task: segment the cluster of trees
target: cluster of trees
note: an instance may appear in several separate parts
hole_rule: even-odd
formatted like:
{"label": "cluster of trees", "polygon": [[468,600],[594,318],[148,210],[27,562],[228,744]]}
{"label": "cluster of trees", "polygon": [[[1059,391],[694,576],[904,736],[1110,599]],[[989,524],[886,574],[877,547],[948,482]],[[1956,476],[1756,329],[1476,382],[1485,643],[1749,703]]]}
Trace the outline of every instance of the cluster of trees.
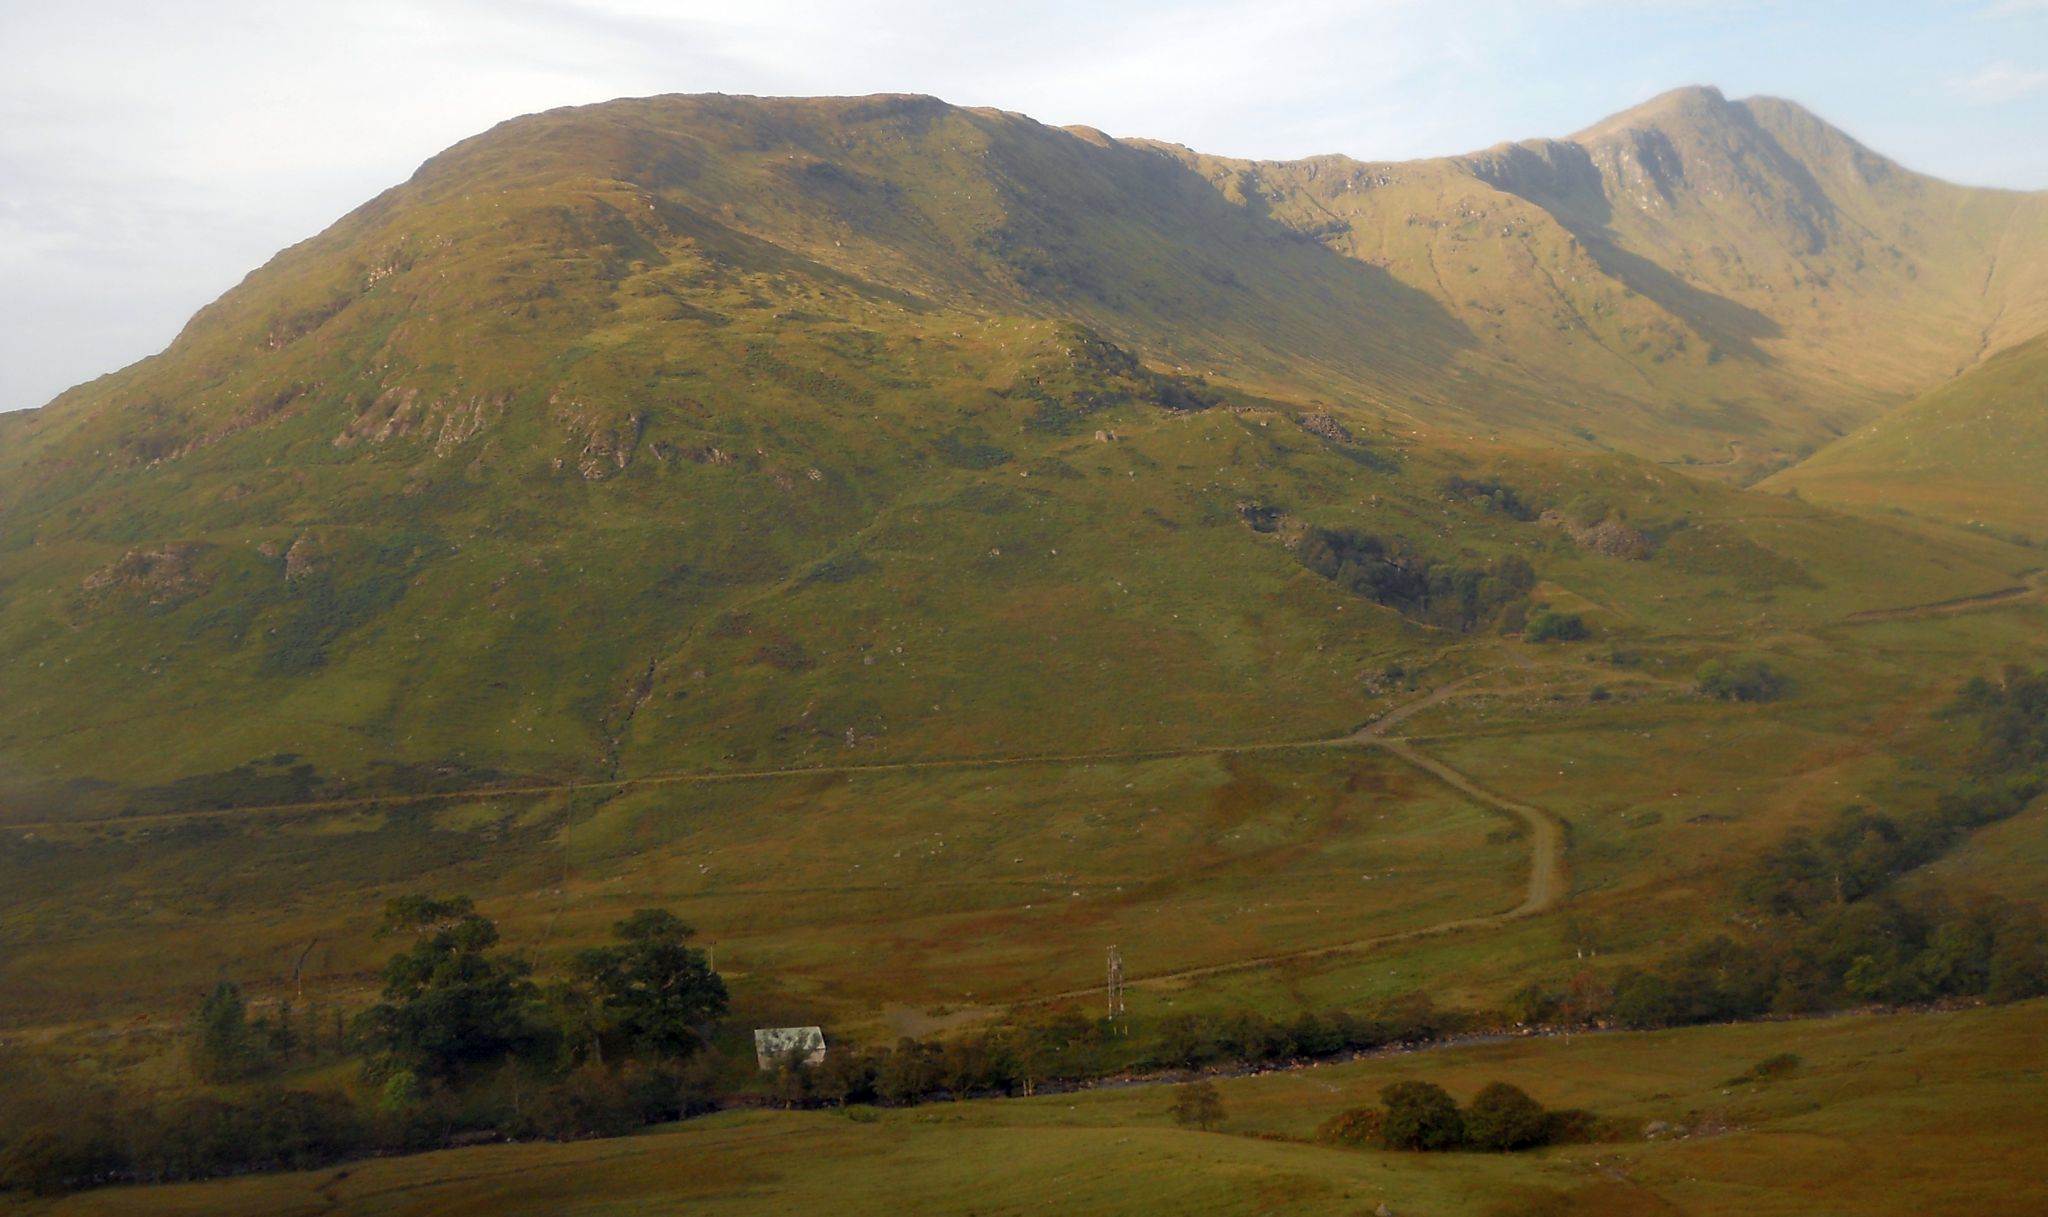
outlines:
{"label": "cluster of trees", "polygon": [[116,1182],[161,1182],[264,1169],[307,1169],[348,1156],[397,1146],[343,1095],[266,1087],[244,1096],[196,1095],[153,1106],[102,1090],[71,1084],[59,1093],[14,1087],[8,1097],[20,1120],[0,1149],[0,1187],[51,1195],[78,1186]]}
{"label": "cluster of trees", "polygon": [[2030,673],[2016,666],[2007,666],[1996,681],[1974,678],[1964,686],[1951,712],[1975,726],[1978,739],[1970,767],[1980,779],[1999,777],[2030,777],[2037,782],[2048,772],[2048,671]]}
{"label": "cluster of trees", "polygon": [[889,1050],[835,1047],[817,1067],[803,1064],[799,1053],[779,1064],[770,1085],[774,1097],[786,1106],[859,1103],[911,1104],[937,1097],[960,1099],[979,1093],[1031,1094],[1046,1085],[1097,1076],[1107,1068],[1111,1032],[1106,1024],[1066,1009],[983,1035],[960,1036],[933,1043],[905,1036]]}
{"label": "cluster of trees", "polygon": [[1977,730],[1958,781],[1917,814],[1895,817],[1859,804],[1846,809],[1820,833],[1796,829],[1758,859],[1737,890],[1760,917],[1758,929],[1741,940],[1721,936],[1652,969],[1629,970],[1614,978],[1608,1015],[1629,1026],[1648,1026],[1745,1018],[1767,1013],[1796,1013],[1862,1002],[1902,1004],[1955,996],[2010,1002],[2048,993],[2048,927],[2038,906],[1984,895],[1958,902],[1933,889],[1902,897],[1893,891],[1897,878],[1939,857],[1969,831],[2018,813],[2048,788],[2048,677],[2009,670],[2000,682],[1972,681],[1950,712]]}
{"label": "cluster of trees", "polygon": [[1812,1012],[1859,1003],[1904,1004],[1958,996],[2004,1002],[2048,994],[2048,931],[2037,908],[1988,897],[1959,907],[1936,896],[1912,903],[1883,897],[1832,908],[1808,922],[1777,922],[1747,941],[1721,936],[1694,947],[1654,969],[1628,969],[1614,977],[1608,1015],[1625,1026],[1652,1027]]}
{"label": "cluster of trees", "polygon": [[298,1169],[362,1154],[432,1147],[464,1132],[563,1138],[610,1134],[706,1108],[719,1088],[716,1058],[702,1051],[729,1002],[724,985],[701,952],[686,945],[691,929],[666,910],[639,910],[614,927],[615,942],[581,951],[545,986],[535,981],[530,963],[500,951],[497,927],[467,899],[413,896],[388,903],[382,932],[411,939],[386,965],[381,1000],[337,1034],[334,1049],[361,1055],[365,1078],[376,1086],[374,1102],[362,1106],[340,1093],[282,1089],[274,1075],[321,1054],[320,1020],[297,1020],[288,1002],[253,1018],[239,986],[223,981],[205,996],[196,1013],[187,1049],[195,1078],[212,1089],[157,1106],[99,1090],[40,1100],[17,1093],[16,1120],[0,1122],[0,1185],[46,1192],[93,1182],[187,1179],[262,1169]]}
{"label": "cluster of trees", "polygon": [[1463,1109],[1443,1087],[1423,1081],[1403,1081],[1382,1088],[1380,1106],[1349,1109],[1328,1120],[1319,1130],[1319,1139],[1330,1143],[1412,1151],[1477,1150],[1508,1153],[1548,1144],[1592,1141],[1599,1123],[1590,1113],[1575,1109],[1549,1111],[1520,1088],[1500,1081],[1485,1085]]}
{"label": "cluster of trees", "polygon": [[1717,699],[1745,702],[1769,702],[1783,696],[1789,684],[1785,676],[1761,659],[1751,657],[1726,660],[1709,660],[1696,671],[1696,684],[1701,693]]}
{"label": "cluster of trees", "polygon": [[314,1004],[302,1012],[289,1000],[280,1001],[267,1012],[252,1014],[239,984],[224,980],[205,996],[195,1014],[192,1036],[187,1045],[187,1056],[195,1078],[210,1085],[258,1081],[290,1068],[346,1054],[351,1049],[344,1018],[340,1009],[325,1010]]}
{"label": "cluster of trees", "polygon": [[1426,623],[1465,632],[1490,624],[1510,629],[1521,628],[1521,612],[1506,615],[1509,609],[1526,610],[1526,600],[1537,579],[1531,565],[1518,555],[1506,555],[1487,565],[1467,565],[1433,560],[1414,551],[1406,542],[1356,530],[1312,528],[1295,551],[1299,561],[1310,570],[1352,592]]}
{"label": "cluster of trees", "polygon": [[530,963],[495,950],[500,939],[495,924],[476,912],[469,898],[407,897],[387,904],[383,933],[412,935],[412,945],[387,962],[382,1000],[356,1018],[355,1031],[371,1078],[401,1087],[423,1081],[458,1083],[508,1061],[605,1064],[608,1045],[612,1058],[672,1059],[688,1056],[708,1042],[714,1024],[729,1006],[727,990],[702,953],[686,944],[692,930],[668,910],[641,909],[613,927],[617,943],[578,952],[563,975],[543,989],[533,981]]}
{"label": "cluster of trees", "polygon": [[1760,856],[1738,883],[1738,894],[1755,916],[1750,933],[1716,936],[1650,968],[1628,968],[1603,983],[1584,973],[1569,986],[1531,986],[1511,1001],[1516,1016],[1526,1022],[1613,1021],[1631,1027],[1665,1026],[1809,1012],[1863,1003],[1906,1004],[1960,996],[2005,1003],[2048,994],[2048,925],[2039,906],[1983,894],[1958,900],[1930,887],[1901,895],[1898,878],[1940,857],[1969,831],[2016,814],[2048,790],[2048,675],[2008,669],[1998,681],[1972,680],[1948,712],[1975,732],[1951,785],[1917,813],[1893,815],[1857,803],[1819,832],[1796,828]]}
{"label": "cluster of trees", "polygon": [[1158,1022],[1147,1055],[1150,1065],[1172,1068],[1195,1068],[1225,1060],[1249,1063],[1322,1058],[1395,1044],[1427,1042],[1464,1028],[1470,1016],[1438,1008],[1427,994],[1417,992],[1391,998],[1365,1010],[1304,1011],[1284,1023],[1247,1007],[1219,1017],[1198,1013],[1175,1014]]}
{"label": "cluster of trees", "polygon": [[1415,993],[1392,999],[1367,1010],[1308,1011],[1282,1022],[1250,1008],[1219,1016],[1194,1013],[1172,1015],[1131,1036],[1073,1010],[1056,1011],[982,1035],[955,1036],[935,1043],[905,1037],[891,1050],[834,1049],[820,1066],[806,1066],[793,1058],[778,1067],[770,1088],[778,1101],[788,1106],[855,1103],[910,1104],[937,1098],[959,1099],[978,1094],[1022,1094],[1096,1077],[1118,1068],[1188,1069],[1231,1060],[1248,1064],[1322,1058],[1399,1043],[1425,1042],[1465,1027],[1470,1017],[1436,1008],[1425,994]]}
{"label": "cluster of trees", "polygon": [[1460,475],[1452,475],[1443,482],[1443,490],[1450,497],[1482,505],[1486,510],[1503,514],[1517,521],[1528,522],[1539,518],[1537,509],[1525,501],[1514,488],[1495,481],[1468,479]]}

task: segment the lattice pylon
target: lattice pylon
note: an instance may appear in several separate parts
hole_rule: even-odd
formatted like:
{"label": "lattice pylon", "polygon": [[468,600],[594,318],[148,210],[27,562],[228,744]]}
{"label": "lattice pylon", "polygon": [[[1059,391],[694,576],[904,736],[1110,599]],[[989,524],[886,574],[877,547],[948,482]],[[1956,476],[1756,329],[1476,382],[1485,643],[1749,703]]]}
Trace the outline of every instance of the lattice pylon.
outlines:
{"label": "lattice pylon", "polygon": [[1118,946],[1113,945],[1108,948],[1107,961],[1107,1018],[1116,1019],[1125,1014],[1123,964]]}

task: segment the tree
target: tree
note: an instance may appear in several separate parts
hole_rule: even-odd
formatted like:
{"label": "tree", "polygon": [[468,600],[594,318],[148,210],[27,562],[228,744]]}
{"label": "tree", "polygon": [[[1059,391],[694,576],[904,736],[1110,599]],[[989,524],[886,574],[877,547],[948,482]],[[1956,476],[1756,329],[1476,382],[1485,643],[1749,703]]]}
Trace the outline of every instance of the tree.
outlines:
{"label": "tree", "polygon": [[900,1104],[912,1102],[937,1086],[937,1064],[931,1051],[924,1045],[906,1036],[878,1065],[875,1085],[878,1096],[886,1102]]}
{"label": "tree", "polygon": [[1289,1026],[1286,1033],[1296,1051],[1305,1056],[1320,1057],[1332,1055],[1344,1048],[1344,1031],[1335,1020],[1310,1011],[1303,1011]]}
{"label": "tree", "polygon": [[712,970],[704,953],[685,944],[695,931],[666,909],[640,909],[613,927],[620,944],[580,951],[571,964],[571,992],[562,1003],[576,1013],[579,1028],[596,1042],[606,1029],[614,1030],[636,1048],[661,1056],[682,1056],[697,1050],[708,1034],[710,1024],[728,1009],[729,997],[722,979]]}
{"label": "tree", "polygon": [[245,1075],[252,1064],[253,1048],[249,1033],[246,1002],[237,983],[224,980],[201,1002],[196,1021],[196,1035],[189,1051],[194,1070],[201,1081],[214,1083],[230,1081]]}
{"label": "tree", "polygon": [[1218,1047],[1214,1025],[1205,1017],[1195,1013],[1182,1013],[1170,1016],[1161,1022],[1159,1030],[1161,1054],[1167,1063],[1187,1067],[1195,1067],[1209,1060],[1216,1055]]}
{"label": "tree", "polygon": [[1294,1047],[1286,1032],[1269,1017],[1258,1011],[1246,1007],[1227,1016],[1218,1036],[1221,1047],[1243,1060],[1255,1062],[1289,1055]]}
{"label": "tree", "polygon": [[405,1069],[424,1079],[453,1080],[479,1066],[539,1051],[545,1038],[532,1016],[537,994],[526,963],[490,953],[499,938],[493,922],[467,909],[467,900],[439,902],[436,910],[449,913],[428,923],[413,916],[415,909],[394,907],[387,912],[387,929],[413,928],[420,934],[413,946],[390,959],[385,970],[384,1000],[360,1016],[357,1029],[370,1050],[372,1073],[386,1074]]}
{"label": "tree", "polygon": [[964,1037],[949,1040],[941,1047],[938,1058],[938,1080],[955,1101],[966,1098],[976,1087],[985,1083],[991,1071],[992,1055],[987,1041],[978,1037]]}
{"label": "tree", "polygon": [[1225,1114],[1221,1097],[1213,1082],[1205,1079],[1177,1087],[1170,1112],[1176,1122],[1183,1126],[1197,1126],[1207,1132],[1223,1121]]}
{"label": "tree", "polygon": [[789,1048],[776,1059],[771,1080],[771,1091],[784,1108],[794,1108],[803,1104],[811,1092],[811,1071],[808,1061],[809,1052],[805,1045],[797,1044]]}
{"label": "tree", "polygon": [[848,1047],[842,1047],[829,1052],[824,1062],[810,1070],[811,1092],[821,1100],[843,1107],[848,1101],[864,1101],[875,1097],[875,1063],[871,1056]]}
{"label": "tree", "polygon": [[1543,1107],[1519,1088],[1507,1083],[1493,1082],[1481,1089],[1464,1111],[1464,1124],[1467,1141],[1477,1148],[1501,1152],[1517,1150],[1540,1144],[1545,1140],[1546,1114]]}
{"label": "tree", "polygon": [[1993,947],[1988,967],[1987,995],[1994,1001],[2015,1001],[2048,994],[2048,928],[2044,926],[2038,910],[2023,907],[2009,911],[1996,927]]}
{"label": "tree", "polygon": [[1388,1148],[1429,1151],[1453,1149],[1462,1144],[1465,1137],[1463,1118],[1454,1100],[1441,1086],[1419,1081],[1406,1081],[1389,1085],[1381,1090],[1383,1108],[1382,1141]]}

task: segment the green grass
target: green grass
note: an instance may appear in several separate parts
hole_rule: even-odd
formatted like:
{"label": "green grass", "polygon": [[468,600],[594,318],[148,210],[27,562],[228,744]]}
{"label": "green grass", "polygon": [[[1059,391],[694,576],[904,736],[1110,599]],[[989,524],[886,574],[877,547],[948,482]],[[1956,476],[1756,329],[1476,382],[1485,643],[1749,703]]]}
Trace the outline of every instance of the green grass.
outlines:
{"label": "green grass", "polygon": [[2038,338],[2002,352],[1955,379],[1855,431],[1764,484],[1770,488],[1795,490],[1814,501],[1918,517],[2048,544],[2048,492],[2038,474],[2038,454],[2048,446],[2048,417],[2040,407],[2048,384],[2048,340]]}

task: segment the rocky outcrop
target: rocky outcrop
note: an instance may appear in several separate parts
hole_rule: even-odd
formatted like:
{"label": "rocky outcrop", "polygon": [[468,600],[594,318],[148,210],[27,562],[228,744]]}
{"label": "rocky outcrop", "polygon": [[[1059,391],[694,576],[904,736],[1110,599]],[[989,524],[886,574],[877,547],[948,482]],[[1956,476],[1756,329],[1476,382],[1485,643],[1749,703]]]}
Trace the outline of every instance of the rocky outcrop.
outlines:
{"label": "rocky outcrop", "polygon": [[504,395],[472,395],[463,399],[424,399],[415,386],[389,386],[358,413],[332,441],[334,447],[346,449],[361,443],[376,445],[411,437],[431,438],[435,456],[444,456],[483,432],[508,401]]}
{"label": "rocky outcrop", "polygon": [[1351,432],[1327,412],[1316,412],[1303,415],[1297,420],[1303,430],[1313,435],[1338,443],[1351,443],[1354,438]]}
{"label": "rocky outcrop", "polygon": [[317,547],[310,537],[302,535],[296,539],[284,553],[284,576],[289,583],[312,573],[317,569],[315,560]]}
{"label": "rocky outcrop", "polygon": [[1543,512],[1538,521],[1543,525],[1560,529],[1582,548],[1609,557],[1627,560],[1645,560],[1653,556],[1656,547],[1652,538],[1611,513],[1592,524],[1577,523],[1558,510]]}
{"label": "rocky outcrop", "polygon": [[577,470],[585,480],[602,480],[628,468],[636,454],[645,430],[647,415],[635,411],[611,426],[593,426],[577,460]]}
{"label": "rocky outcrop", "polygon": [[169,604],[202,594],[211,586],[212,576],[196,568],[196,559],[209,547],[195,542],[171,542],[153,549],[131,549],[118,560],[87,575],[82,582],[83,591],[96,598],[127,598],[152,606]]}

